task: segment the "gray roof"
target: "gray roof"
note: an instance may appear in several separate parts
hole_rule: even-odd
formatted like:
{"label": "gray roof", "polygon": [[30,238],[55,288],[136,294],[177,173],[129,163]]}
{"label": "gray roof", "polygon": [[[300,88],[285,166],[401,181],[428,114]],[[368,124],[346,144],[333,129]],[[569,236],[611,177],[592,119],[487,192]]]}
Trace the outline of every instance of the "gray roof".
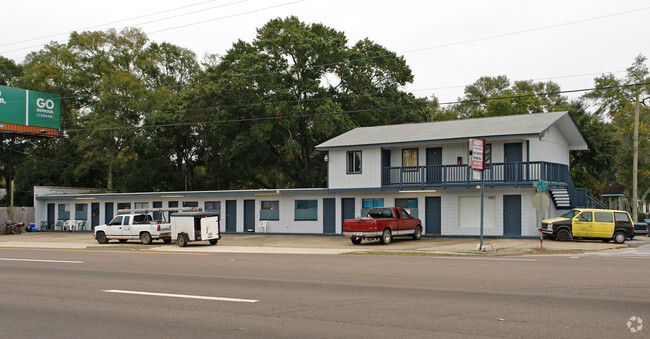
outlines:
{"label": "gray roof", "polygon": [[329,140],[316,146],[316,150],[369,146],[382,146],[462,140],[473,138],[493,139],[497,138],[542,136],[553,126],[557,126],[569,144],[569,150],[588,150],[588,144],[573,119],[568,112],[553,112],[468,119],[394,125],[389,125],[370,127],[359,127]]}

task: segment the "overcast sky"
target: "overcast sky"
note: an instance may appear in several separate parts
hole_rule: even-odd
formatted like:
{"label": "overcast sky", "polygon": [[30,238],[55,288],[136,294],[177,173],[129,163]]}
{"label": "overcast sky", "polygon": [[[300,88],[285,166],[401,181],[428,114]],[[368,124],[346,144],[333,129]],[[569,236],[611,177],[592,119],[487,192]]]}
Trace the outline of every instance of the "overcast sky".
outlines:
{"label": "overcast sky", "polygon": [[426,1],[284,0],[262,0],[126,1],[122,0],[102,1],[75,0],[43,1],[3,1],[2,8],[0,55],[21,62],[25,55],[52,40],[65,42],[71,31],[100,30],[133,26],[142,28],[154,42],[168,42],[193,50],[201,58],[206,53],[224,54],[238,38],[250,42],[255,36],[257,29],[273,18],[295,15],[306,23],[322,23],[346,34],[349,46],[366,37],[403,56],[413,71],[416,80],[404,88],[419,97],[436,95],[442,103],[452,101],[463,95],[464,86],[472,83],[482,76],[507,75],[511,81],[533,79],[537,81],[552,80],[560,84],[564,91],[593,87],[593,78],[599,74],[612,72],[621,77],[639,53],[650,58],[650,2],[626,0],[552,1]]}

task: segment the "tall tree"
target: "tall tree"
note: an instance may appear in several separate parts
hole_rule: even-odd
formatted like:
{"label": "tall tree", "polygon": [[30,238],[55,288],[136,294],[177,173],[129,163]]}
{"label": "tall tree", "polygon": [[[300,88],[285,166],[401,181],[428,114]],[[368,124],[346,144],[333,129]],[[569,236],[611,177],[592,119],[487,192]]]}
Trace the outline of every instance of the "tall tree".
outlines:
{"label": "tall tree", "polygon": [[[370,125],[423,120],[423,111],[416,108],[423,103],[400,90],[400,86],[412,81],[412,74],[402,57],[365,38],[349,48],[344,34],[321,24],[306,24],[293,17],[284,19],[273,19],[257,31],[257,36],[253,42],[237,41],[217,66],[208,68],[209,78],[217,83],[206,94],[215,97],[213,120],[240,121],[213,126],[213,144],[222,146],[219,152],[225,171],[239,173],[239,186],[263,187],[277,186],[316,187],[324,185],[326,169],[322,154],[313,149],[317,144],[359,125]],[[342,112],[358,111],[351,114],[332,114]]]}

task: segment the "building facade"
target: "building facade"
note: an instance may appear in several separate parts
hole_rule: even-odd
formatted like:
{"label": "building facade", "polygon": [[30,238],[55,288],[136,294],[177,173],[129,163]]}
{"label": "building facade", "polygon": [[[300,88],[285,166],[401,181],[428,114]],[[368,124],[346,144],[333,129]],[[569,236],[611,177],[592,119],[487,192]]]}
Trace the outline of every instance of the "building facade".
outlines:
{"label": "building facade", "polygon": [[[91,231],[94,226],[108,222],[121,209],[195,207],[220,213],[223,232],[257,232],[303,234],[341,234],[343,220],[363,216],[369,207],[396,206],[410,209],[413,215],[422,219],[425,235],[478,235],[480,226],[480,184],[484,186],[484,234],[490,236],[535,236],[539,234],[537,212],[532,203],[535,193],[534,182],[545,181],[552,203],[542,216],[551,217],[573,207],[593,206],[598,203],[586,190],[574,187],[569,172],[569,151],[588,149],[588,145],[571,116],[566,112],[556,112],[511,116],[358,128],[326,141],[316,147],[328,161],[328,188],[303,189],[154,192],[132,193],[101,193],[88,189],[72,189],[48,187],[35,187],[34,203],[37,221],[43,229]],[[481,176],[468,167],[470,138],[484,138],[486,167]]]}

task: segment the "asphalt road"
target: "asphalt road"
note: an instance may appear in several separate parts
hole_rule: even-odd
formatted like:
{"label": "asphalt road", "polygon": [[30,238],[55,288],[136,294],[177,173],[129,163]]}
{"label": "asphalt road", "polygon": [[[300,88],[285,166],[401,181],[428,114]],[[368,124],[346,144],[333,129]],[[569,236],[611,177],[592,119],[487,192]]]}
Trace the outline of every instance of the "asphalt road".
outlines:
{"label": "asphalt road", "polygon": [[[92,249],[84,250],[18,249],[2,248],[0,254],[0,336],[10,338],[35,337],[280,337],[284,338],[365,337],[399,338],[408,337],[647,337],[644,332],[650,333],[650,274],[647,257],[552,256],[548,257],[466,257],[339,255],[244,254],[230,253],[174,253]],[[634,335],[628,328],[627,321],[633,316],[646,320],[646,327]]]}

